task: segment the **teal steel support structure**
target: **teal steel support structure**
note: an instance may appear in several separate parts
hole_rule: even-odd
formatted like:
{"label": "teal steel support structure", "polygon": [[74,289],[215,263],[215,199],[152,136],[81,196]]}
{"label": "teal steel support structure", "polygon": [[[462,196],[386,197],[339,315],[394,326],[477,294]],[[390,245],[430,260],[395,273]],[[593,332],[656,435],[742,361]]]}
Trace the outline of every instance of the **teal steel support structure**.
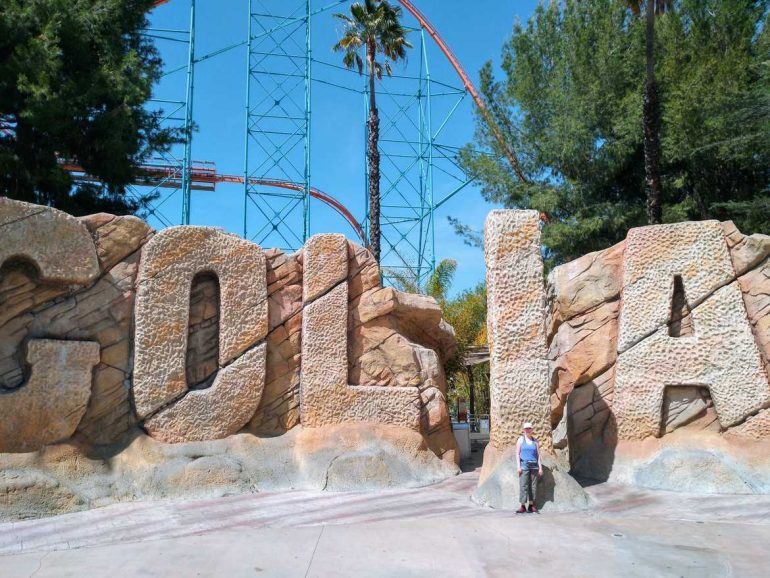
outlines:
{"label": "teal steel support structure", "polygon": [[[192,160],[193,99],[194,95],[196,0],[189,0],[188,16],[185,28],[164,28],[150,27],[142,33],[151,38],[161,47],[185,46],[184,62],[173,65],[165,70],[162,76],[162,80],[185,74],[185,93],[170,99],[154,97],[148,102],[148,108],[164,111],[161,121],[162,126],[178,129],[183,134],[183,142],[173,147],[169,152],[150,160],[149,166],[163,167],[164,177],[152,180],[152,184],[138,183],[128,187],[127,194],[140,203],[142,213],[156,228],[190,223],[191,195],[193,185]],[[175,218],[174,213],[181,216]]]}
{"label": "teal steel support structure", "polygon": [[[247,82],[244,164],[244,207],[243,236],[261,245],[293,250],[302,245],[310,233],[310,175],[311,15],[310,0],[248,0],[249,21],[246,56]],[[265,181],[298,183],[302,186],[297,191],[265,186]]]}
{"label": "teal steel support structure", "polygon": [[[339,62],[330,63],[315,58],[312,49],[312,22],[333,7],[345,12],[351,0],[329,0],[325,3],[308,0],[245,0],[248,16],[245,38],[201,56],[196,56],[196,0],[189,0],[189,29],[150,29],[146,33],[161,41],[186,44],[186,62],[168,68],[164,76],[185,74],[185,95],[156,101],[154,106],[170,107],[163,122],[182,130],[185,142],[156,163],[170,168],[167,178],[142,187],[136,194],[157,196],[144,204],[147,215],[155,217],[158,226],[171,226],[177,220],[167,215],[181,203],[181,224],[190,224],[193,189],[214,189],[196,179],[196,168],[192,160],[193,105],[197,64],[234,49],[246,49],[245,83],[242,236],[263,246],[295,250],[305,242],[311,231],[312,84],[321,83],[362,95],[365,144],[368,109],[368,84],[350,70],[344,78],[325,76],[328,67],[340,69]],[[377,83],[378,107],[380,114],[382,269],[385,280],[406,279],[423,286],[436,265],[435,212],[470,183],[457,164],[458,147],[443,144],[450,122],[468,93],[478,102],[478,97],[464,72],[460,76],[464,86],[458,87],[433,79],[430,58],[434,42],[460,74],[461,68],[437,33],[410,2],[398,0],[417,21],[409,30],[420,64],[414,68],[395,65],[393,75]],[[365,216],[360,220],[369,238],[368,170],[365,145],[363,151]]]}
{"label": "teal steel support structure", "polygon": [[196,17],[196,0],[190,0],[190,14],[188,55],[186,75],[185,120],[183,130],[185,131],[184,154],[182,168],[182,215],[181,224],[190,225],[190,219],[192,184],[192,159],[191,155],[192,143],[193,109],[195,62],[195,39]]}

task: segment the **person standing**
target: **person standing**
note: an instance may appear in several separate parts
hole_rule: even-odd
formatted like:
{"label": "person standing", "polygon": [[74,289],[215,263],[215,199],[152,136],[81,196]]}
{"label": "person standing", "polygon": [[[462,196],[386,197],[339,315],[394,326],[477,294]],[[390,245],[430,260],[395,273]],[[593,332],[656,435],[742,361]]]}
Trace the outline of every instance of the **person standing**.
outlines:
{"label": "person standing", "polygon": [[[533,426],[529,421],[523,424],[523,433],[516,442],[516,453],[518,464],[517,469],[519,477],[519,489],[520,507],[516,513],[537,513],[536,499],[538,478],[543,474],[537,440],[533,435]],[[529,508],[525,507],[529,500]]]}

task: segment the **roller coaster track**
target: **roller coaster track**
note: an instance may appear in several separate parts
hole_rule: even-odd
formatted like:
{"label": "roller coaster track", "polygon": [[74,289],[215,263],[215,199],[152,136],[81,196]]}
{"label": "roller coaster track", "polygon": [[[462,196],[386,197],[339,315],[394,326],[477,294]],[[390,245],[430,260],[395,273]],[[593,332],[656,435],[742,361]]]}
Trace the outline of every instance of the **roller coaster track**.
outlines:
{"label": "roller coaster track", "polygon": [[[196,190],[214,190],[216,183],[229,183],[244,184],[244,176],[223,174],[217,173],[212,163],[195,163],[191,170],[191,187]],[[138,168],[138,178],[136,183],[141,185],[150,184],[161,187],[176,188],[181,177],[179,167],[165,165],[144,165]],[[310,187],[310,196],[324,203],[332,208],[348,222],[362,242],[366,245],[368,240],[361,225],[343,204],[332,196],[314,187]],[[255,179],[251,178],[250,184],[274,187],[297,191],[305,191],[303,184],[277,179]],[[98,181],[77,164],[63,162],[61,166],[72,175],[75,180],[82,181]]]}
{"label": "roller coaster track", "polygon": [[[486,104],[460,62],[448,45],[423,13],[409,0],[397,0],[401,5],[414,17],[431,37],[452,66],[466,89],[471,96],[505,155],[513,171],[522,182],[529,182],[522,170],[518,158],[514,150],[505,139],[499,126],[493,117]],[[159,6],[167,3],[172,0],[156,0],[153,6]]]}
{"label": "roller coaster track", "polygon": [[513,171],[522,182],[529,182],[522,170],[516,153],[505,139],[499,127],[473,83],[457,58],[435,28],[419,10],[408,0],[398,0],[403,7],[418,20],[420,24],[431,37],[448,60],[458,75],[465,88],[471,96],[505,155]]}
{"label": "roller coaster track", "polygon": [[[514,151],[505,140],[500,129],[475,86],[457,58],[432,24],[410,0],[398,0],[401,5],[414,17],[431,37],[453,67],[467,92],[471,95],[476,105],[502,149],[513,171],[522,182],[527,182]],[[217,183],[245,183],[244,176],[218,174],[212,163],[198,163],[190,169],[191,188],[199,190],[214,190]],[[161,187],[176,187],[180,178],[178,167],[166,165],[144,165],[138,169],[138,184],[151,184]],[[364,244],[368,244],[363,227],[343,204],[332,196],[313,187],[309,187],[310,196],[328,205],[347,221]],[[297,191],[305,191],[305,186],[299,183],[276,179],[249,179],[249,184],[274,187]],[[94,181],[98,180],[87,174],[80,166],[66,162],[61,165],[71,173],[76,180],[87,181]],[[172,0],[157,0],[152,4],[156,7],[167,3]]]}

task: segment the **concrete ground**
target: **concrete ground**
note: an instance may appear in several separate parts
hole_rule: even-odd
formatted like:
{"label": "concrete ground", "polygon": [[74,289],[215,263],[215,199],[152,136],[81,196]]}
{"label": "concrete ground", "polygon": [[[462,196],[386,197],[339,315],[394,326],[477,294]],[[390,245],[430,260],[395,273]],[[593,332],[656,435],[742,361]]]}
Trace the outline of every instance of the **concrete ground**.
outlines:
{"label": "concrete ground", "polygon": [[566,514],[517,515],[478,507],[468,500],[479,474],[477,469],[432,487],[371,493],[330,493],[305,491],[243,495],[207,500],[123,504],[45,519],[0,524],[0,577],[66,577],[285,576],[289,577],[364,576],[620,576],[626,577],[689,576],[768,576],[770,564],[770,496],[704,496],[646,491],[604,484],[587,488],[596,504],[591,511]]}

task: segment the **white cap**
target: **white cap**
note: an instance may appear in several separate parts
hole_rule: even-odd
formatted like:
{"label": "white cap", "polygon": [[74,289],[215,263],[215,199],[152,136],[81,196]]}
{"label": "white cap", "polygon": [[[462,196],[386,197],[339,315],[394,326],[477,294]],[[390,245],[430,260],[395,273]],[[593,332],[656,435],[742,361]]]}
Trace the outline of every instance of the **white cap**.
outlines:
{"label": "white cap", "polygon": [[533,427],[532,423],[528,422],[525,422],[523,426],[523,429],[533,429]]}

